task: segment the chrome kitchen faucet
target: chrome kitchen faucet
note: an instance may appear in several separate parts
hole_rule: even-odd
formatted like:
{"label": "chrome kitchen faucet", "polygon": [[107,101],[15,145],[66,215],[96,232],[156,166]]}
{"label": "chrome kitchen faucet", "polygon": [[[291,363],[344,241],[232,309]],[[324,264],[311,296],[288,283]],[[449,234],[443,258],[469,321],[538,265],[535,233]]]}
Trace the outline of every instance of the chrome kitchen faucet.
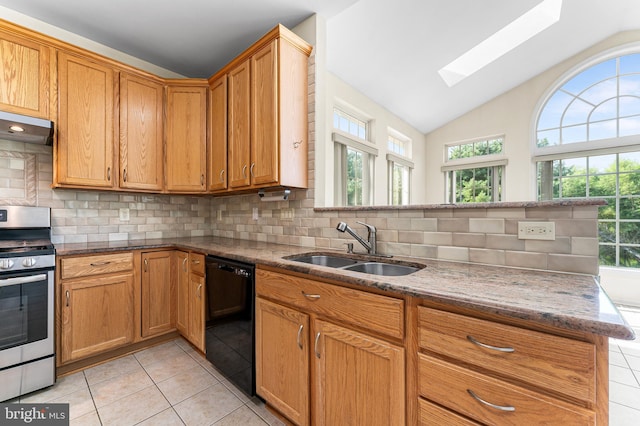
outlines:
{"label": "chrome kitchen faucet", "polygon": [[367,242],[361,237],[350,227],[344,222],[339,222],[336,229],[341,232],[347,232],[353,237],[367,250],[368,254],[372,255],[376,255],[376,230],[375,226],[371,225],[358,221],[357,223],[367,227],[368,233]]}

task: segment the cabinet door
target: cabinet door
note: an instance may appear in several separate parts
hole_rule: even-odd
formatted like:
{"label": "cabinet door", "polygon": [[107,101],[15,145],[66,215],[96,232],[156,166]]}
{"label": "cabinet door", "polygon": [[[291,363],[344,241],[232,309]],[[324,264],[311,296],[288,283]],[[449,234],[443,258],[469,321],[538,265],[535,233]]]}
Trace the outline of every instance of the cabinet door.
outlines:
{"label": "cabinet door", "polygon": [[125,73],[120,75],[120,170],[119,184],[120,188],[125,188],[162,191],[163,176],[163,85],[155,81]]}
{"label": "cabinet door", "polygon": [[208,155],[208,191],[214,191],[225,190],[227,186],[228,173],[227,168],[227,76],[225,75],[212,83],[209,92],[209,125],[210,133]]}
{"label": "cabinet door", "polygon": [[[252,185],[261,185],[278,182],[279,147],[278,132],[278,106],[277,39],[261,49],[251,57],[251,158],[250,172]],[[285,121],[289,117],[280,117]]]}
{"label": "cabinet door", "polygon": [[168,332],[175,329],[175,284],[171,277],[171,264],[173,251],[159,251],[159,252],[142,253],[142,279],[141,286],[142,304],[141,308],[142,324],[142,337],[148,337]]}
{"label": "cabinet door", "polygon": [[189,335],[188,340],[201,351],[205,353],[205,338],[204,340],[205,326],[204,316],[205,310],[205,299],[204,295],[205,289],[204,287],[205,283],[204,277],[193,273],[190,273],[190,295],[189,330]]}
{"label": "cabinet door", "polygon": [[207,87],[169,86],[167,90],[167,104],[166,175],[167,183],[166,187],[167,191],[190,192],[203,192],[206,188],[205,176],[206,170],[206,101]]}
{"label": "cabinet door", "polygon": [[51,119],[49,105],[50,101],[51,79],[50,66],[52,53],[52,49],[25,38],[18,37],[8,33],[0,32],[0,86],[0,110],[43,118]]}
{"label": "cabinet door", "polygon": [[57,183],[82,186],[112,188],[116,179],[113,168],[114,130],[114,77],[116,73],[110,66],[60,52],[58,58],[59,92],[59,117],[57,151]]}
{"label": "cabinet door", "polygon": [[[255,314],[256,318],[255,327],[256,349],[256,392],[271,405],[298,425],[309,425],[309,316],[305,314],[265,300],[261,298],[256,298]],[[345,422],[336,422],[340,424]]]}
{"label": "cabinet door", "polygon": [[190,302],[189,291],[190,286],[189,277],[188,253],[180,251],[176,251],[174,259],[174,279],[177,289],[177,305],[176,326],[179,332],[184,336],[188,338],[189,334],[189,300]]}
{"label": "cabinet door", "polygon": [[314,368],[314,380],[316,392],[314,416],[316,425],[334,425],[343,423],[348,418],[353,424],[378,425],[405,424],[405,383],[404,352],[403,348],[364,334],[317,319],[314,323],[314,346],[313,350]]}
{"label": "cabinet door", "polygon": [[61,298],[62,313],[61,334],[62,351],[60,355],[62,363],[80,359],[132,343],[134,336],[134,287],[132,274],[96,277],[78,282],[63,282]]}
{"label": "cabinet door", "polygon": [[250,116],[251,112],[250,99],[250,89],[251,83],[250,74],[250,60],[248,59],[230,71],[228,75],[228,138],[229,160],[229,180],[228,184],[230,188],[236,188],[245,187],[251,185],[250,174],[250,163],[251,159],[250,150]]}

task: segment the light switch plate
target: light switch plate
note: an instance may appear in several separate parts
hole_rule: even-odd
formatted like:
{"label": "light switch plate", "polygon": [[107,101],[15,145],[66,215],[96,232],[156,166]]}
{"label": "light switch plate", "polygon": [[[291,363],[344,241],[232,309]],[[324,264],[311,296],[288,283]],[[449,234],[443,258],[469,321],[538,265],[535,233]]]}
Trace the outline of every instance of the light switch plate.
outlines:
{"label": "light switch plate", "polygon": [[252,211],[252,219],[254,220],[258,220],[259,218],[259,211],[257,207],[254,207]]}
{"label": "light switch plate", "polygon": [[518,222],[518,239],[545,240],[555,240],[555,222]]}
{"label": "light switch plate", "polygon": [[119,211],[119,217],[120,221],[129,221],[130,219],[130,212],[129,208],[120,208]]}

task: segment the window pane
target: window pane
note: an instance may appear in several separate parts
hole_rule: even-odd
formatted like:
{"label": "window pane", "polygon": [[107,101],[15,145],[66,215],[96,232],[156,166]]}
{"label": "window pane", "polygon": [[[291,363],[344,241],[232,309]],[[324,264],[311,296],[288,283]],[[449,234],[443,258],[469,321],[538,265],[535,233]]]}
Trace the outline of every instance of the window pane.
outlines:
{"label": "window pane", "polygon": [[607,101],[602,104],[597,106],[592,112],[590,117],[590,121],[593,122],[617,118],[618,114],[617,105],[617,99],[614,99]]}
{"label": "window pane", "polygon": [[569,143],[582,142],[587,140],[586,125],[582,125],[578,126],[567,127],[562,129],[562,143],[565,144]]}
{"label": "window pane", "polygon": [[609,99],[617,97],[617,77],[615,77],[610,79],[602,81],[589,88],[583,92],[580,96],[581,98],[594,105],[597,105]]}
{"label": "window pane", "polygon": [[622,76],[619,78],[620,82],[619,81],[620,89],[620,95],[640,96],[640,74]]}
{"label": "window pane", "polygon": [[616,229],[615,222],[599,222],[598,227],[599,239],[601,243],[616,243]]}
{"label": "window pane", "polygon": [[608,205],[598,207],[598,219],[616,219],[615,200],[608,200]]}
{"label": "window pane", "polygon": [[640,115],[640,100],[638,97],[622,96],[619,98],[620,110],[620,116],[624,117],[625,116]]}
{"label": "window pane", "polygon": [[592,174],[607,172],[616,172],[616,162],[617,154],[609,154],[611,155],[592,156],[588,157],[589,169],[589,173]]}
{"label": "window pane", "polygon": [[625,74],[634,72],[636,73],[640,73],[640,54],[633,54],[620,57],[620,73]]}
{"label": "window pane", "polygon": [[619,128],[620,126],[619,133],[619,137],[627,136],[636,135],[640,134],[640,116],[633,116],[635,117],[624,118],[620,119]]}
{"label": "window pane", "polygon": [[640,152],[630,152],[628,153],[620,153],[619,156],[620,167],[620,171],[640,171]]}
{"label": "window pane", "polygon": [[616,75],[616,59],[611,59],[593,66],[582,72],[567,82],[562,88],[568,92],[576,95],[588,87],[595,82],[610,78]]}
{"label": "window pane", "polygon": [[605,174],[603,175],[589,175],[589,197],[603,197],[607,196],[616,197],[616,174]]}
{"label": "window pane", "polygon": [[594,109],[593,105],[587,103],[581,100],[576,98],[568,107],[562,120],[562,126],[569,126],[571,125],[587,123],[589,113]]}
{"label": "window pane", "polygon": [[627,244],[640,244],[640,222],[620,222],[620,243]]}
{"label": "window pane", "polygon": [[600,245],[599,250],[599,260],[600,265],[607,266],[616,266],[616,259],[615,246],[611,245]]}
{"label": "window pane", "polygon": [[620,219],[640,219],[640,198],[620,198]]}
{"label": "window pane", "polygon": [[561,180],[561,196],[567,198],[586,197],[586,176],[579,176],[577,177],[566,177]]}
{"label": "window pane", "polygon": [[617,120],[609,120],[609,121],[590,123],[589,126],[589,133],[588,140],[597,140],[615,138],[617,135]]}
{"label": "window pane", "polygon": [[363,173],[363,154],[347,146],[347,180],[346,184],[347,186],[346,190],[347,196],[347,205],[351,206],[362,205],[363,201],[363,183],[362,179]]}
{"label": "window pane", "polygon": [[497,154],[502,153],[503,147],[503,140],[501,139],[497,139],[495,140],[489,141],[489,154]]}
{"label": "window pane", "polygon": [[537,132],[537,146],[539,147],[560,145],[560,130],[555,128],[554,130],[542,131]]}
{"label": "window pane", "polygon": [[565,159],[560,162],[562,166],[561,171],[562,176],[582,175],[586,174],[587,166],[587,157],[579,157],[581,158]]}
{"label": "window pane", "polygon": [[540,115],[537,128],[541,130],[560,127],[560,119],[564,111],[574,97],[562,91],[557,91],[552,96],[544,107],[542,112]]}
{"label": "window pane", "polygon": [[636,195],[636,196],[640,194],[640,173],[636,172],[632,172],[628,173],[619,173],[619,194],[622,196]]}
{"label": "window pane", "polygon": [[409,201],[409,171],[407,167],[394,163],[393,162],[392,173],[392,205],[406,205]]}
{"label": "window pane", "polygon": [[619,262],[620,266],[625,267],[636,268],[640,267],[640,248],[636,247],[632,247],[620,245],[620,258]]}

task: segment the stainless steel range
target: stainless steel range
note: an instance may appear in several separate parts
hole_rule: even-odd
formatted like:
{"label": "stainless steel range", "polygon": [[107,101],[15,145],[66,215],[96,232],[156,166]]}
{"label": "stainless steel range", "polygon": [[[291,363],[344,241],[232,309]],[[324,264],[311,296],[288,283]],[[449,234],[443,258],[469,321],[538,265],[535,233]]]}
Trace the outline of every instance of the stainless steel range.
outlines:
{"label": "stainless steel range", "polygon": [[41,207],[0,206],[0,402],[55,384],[54,334],[54,283],[55,249],[51,242],[50,209]]}

